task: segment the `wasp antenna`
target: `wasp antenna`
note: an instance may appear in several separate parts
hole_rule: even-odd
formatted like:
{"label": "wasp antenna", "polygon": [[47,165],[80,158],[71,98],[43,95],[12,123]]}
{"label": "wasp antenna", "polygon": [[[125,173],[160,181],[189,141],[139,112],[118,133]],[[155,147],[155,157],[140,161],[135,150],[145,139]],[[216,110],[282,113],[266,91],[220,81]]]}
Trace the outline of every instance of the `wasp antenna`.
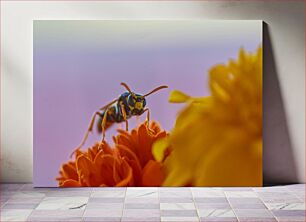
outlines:
{"label": "wasp antenna", "polygon": [[126,88],[128,92],[132,94],[132,92],[128,85],[126,83],[122,82],[121,81],[121,85]]}
{"label": "wasp antenna", "polygon": [[154,89],[150,92],[144,95],[144,97],[145,97],[153,93],[155,93],[155,92],[165,88],[168,88],[168,86],[164,85],[165,86],[160,86]]}

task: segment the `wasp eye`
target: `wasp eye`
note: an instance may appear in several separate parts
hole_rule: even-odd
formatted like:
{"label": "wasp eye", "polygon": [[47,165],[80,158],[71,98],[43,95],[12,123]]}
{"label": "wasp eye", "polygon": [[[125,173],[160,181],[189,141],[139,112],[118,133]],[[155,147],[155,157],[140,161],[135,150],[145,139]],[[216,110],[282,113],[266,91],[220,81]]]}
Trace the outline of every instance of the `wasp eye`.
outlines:
{"label": "wasp eye", "polygon": [[132,106],[134,106],[135,102],[134,98],[132,97],[134,96],[129,95],[128,98],[128,104]]}

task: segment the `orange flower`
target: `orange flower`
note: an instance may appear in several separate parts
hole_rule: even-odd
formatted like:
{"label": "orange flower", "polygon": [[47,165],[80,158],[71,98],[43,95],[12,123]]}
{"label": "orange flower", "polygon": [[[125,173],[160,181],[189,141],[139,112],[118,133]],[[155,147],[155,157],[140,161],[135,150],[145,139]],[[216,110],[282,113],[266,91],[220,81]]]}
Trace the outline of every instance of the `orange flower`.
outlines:
{"label": "orange flower", "polygon": [[[118,130],[119,134],[115,137],[113,137],[115,144],[113,149],[106,143],[101,144],[100,148],[98,143],[91,147],[86,151],[76,151],[75,156],[76,161],[70,161],[62,165],[60,172],[60,177],[57,178],[60,187],[104,186],[160,186],[163,182],[164,178],[163,163],[155,160],[152,154],[152,146],[155,141],[161,138],[165,138],[168,134],[162,130],[156,122],[152,122],[148,128],[146,122],[144,122],[130,132]],[[167,149],[167,156],[169,152]]]}
{"label": "orange flower", "polygon": [[75,153],[75,161],[69,161],[69,162],[62,165],[60,172],[60,177],[56,178],[56,180],[58,180],[60,188],[61,187],[82,186],[86,186],[86,181],[82,180],[81,176],[84,174],[80,172],[86,172],[86,166],[84,169],[84,162],[88,162],[89,161],[93,163],[98,155],[111,155],[113,154],[113,150],[111,149],[107,143],[102,144],[100,150],[98,149],[99,145],[99,142],[92,147],[91,147],[86,151],[82,152],[84,151],[77,150]]}
{"label": "orange flower", "polygon": [[130,166],[133,168],[135,183],[136,186],[160,186],[164,180],[163,163],[155,160],[152,153],[152,146],[157,139],[165,138],[167,135],[166,131],[161,130],[157,122],[153,121],[150,125],[150,130],[148,130],[146,122],[142,123],[140,126],[133,130],[129,133],[123,130],[118,129],[119,135],[113,138],[115,143],[116,148],[119,152],[121,156],[125,156]]}

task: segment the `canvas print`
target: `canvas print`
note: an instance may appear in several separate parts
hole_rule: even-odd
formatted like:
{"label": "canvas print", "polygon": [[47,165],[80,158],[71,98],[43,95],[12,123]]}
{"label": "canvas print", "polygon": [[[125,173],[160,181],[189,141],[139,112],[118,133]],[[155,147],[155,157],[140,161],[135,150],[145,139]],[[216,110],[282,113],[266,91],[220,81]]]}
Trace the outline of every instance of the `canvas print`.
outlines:
{"label": "canvas print", "polygon": [[33,22],[34,120],[34,187],[104,187],[133,186],[137,187],[182,186],[262,186],[262,21],[251,20],[119,20],[37,20]]}

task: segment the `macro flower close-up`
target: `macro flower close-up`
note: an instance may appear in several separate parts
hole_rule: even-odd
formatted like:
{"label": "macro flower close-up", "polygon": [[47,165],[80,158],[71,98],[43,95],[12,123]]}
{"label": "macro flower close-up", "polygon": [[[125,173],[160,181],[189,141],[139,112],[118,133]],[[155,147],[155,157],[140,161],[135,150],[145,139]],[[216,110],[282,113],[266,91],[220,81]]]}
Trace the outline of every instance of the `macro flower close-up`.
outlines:
{"label": "macro flower close-up", "polygon": [[156,161],[152,154],[152,145],[156,140],[165,138],[167,135],[166,131],[161,129],[157,122],[154,121],[150,123],[149,128],[146,121],[145,121],[130,132],[118,129],[118,135],[113,137],[114,143],[113,147],[105,142],[101,143],[97,143],[85,151],[77,150],[75,153],[75,160],[67,163],[63,164],[60,171],[60,175],[57,179],[60,187],[76,187],[91,186],[95,187],[100,186],[161,186],[165,177],[162,161]]}
{"label": "macro flower close-up", "polygon": [[163,160],[165,150],[171,147],[172,151],[171,156],[165,160],[165,164],[167,176],[163,185],[168,186],[262,186],[262,51],[261,47],[254,53],[247,53],[241,49],[237,60],[231,60],[226,64],[220,64],[213,67],[209,70],[209,84],[211,95],[207,97],[198,98],[194,98],[182,92],[175,90],[171,93],[169,101],[173,103],[186,103],[186,106],[178,115],[175,126],[168,137],[157,142],[154,146],[153,152],[156,159]]}

